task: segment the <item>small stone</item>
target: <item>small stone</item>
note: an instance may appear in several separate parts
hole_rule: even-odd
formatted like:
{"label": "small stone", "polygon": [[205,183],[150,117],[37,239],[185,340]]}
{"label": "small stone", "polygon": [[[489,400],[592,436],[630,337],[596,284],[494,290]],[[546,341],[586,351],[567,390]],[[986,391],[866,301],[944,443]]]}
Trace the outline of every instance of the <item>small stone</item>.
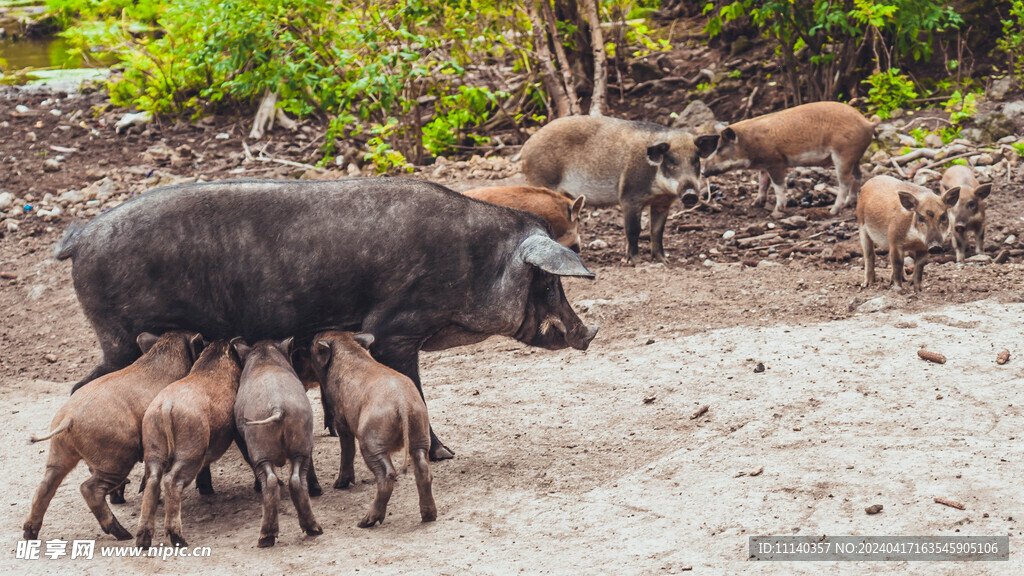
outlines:
{"label": "small stone", "polygon": [[994,159],[991,155],[987,153],[983,153],[975,157],[971,157],[975,166],[989,166],[994,164]]}
{"label": "small stone", "polygon": [[878,150],[871,156],[870,161],[873,164],[879,164],[888,163],[890,158],[889,154],[883,150]]}
{"label": "small stone", "polygon": [[58,117],[62,115],[62,111],[58,109],[52,109],[50,112],[50,114],[54,116],[58,116]]}
{"label": "small stone", "polygon": [[986,254],[976,254],[966,259],[966,262],[984,264],[990,263],[994,260],[990,255]]}
{"label": "small stone", "polygon": [[17,231],[19,227],[19,223],[14,220],[10,219],[6,221],[6,227],[7,231],[12,233]]}
{"label": "small stone", "polygon": [[713,267],[715,263],[714,262],[713,260],[709,259],[705,259],[703,262],[703,266],[709,268]]}
{"label": "small stone", "polygon": [[47,353],[44,357],[47,362],[51,363],[55,363],[58,359],[56,355],[51,353]]}
{"label": "small stone", "polygon": [[0,193],[0,211],[5,211],[11,208],[14,204],[15,199],[13,194],[9,192],[5,191]]}
{"label": "small stone", "polygon": [[994,259],[993,262],[997,264],[1002,264],[1008,261],[1010,256],[1010,249],[1002,249],[997,255]]}
{"label": "small stone", "polygon": [[870,313],[882,311],[892,307],[894,302],[884,295],[868,300],[856,307],[856,312],[861,313]]}
{"label": "small stone", "polygon": [[225,140],[230,139],[230,135],[226,132],[220,132],[222,133],[218,133],[215,137],[215,139],[220,140]]}
{"label": "small stone", "polygon": [[24,105],[17,105],[15,108],[16,112],[20,114],[25,114],[29,112],[30,110],[31,109]]}
{"label": "small stone", "polygon": [[924,139],[924,143],[927,147],[935,149],[939,149],[943,147],[944,143],[941,138],[941,137],[936,134],[928,134]]}
{"label": "small stone", "polygon": [[1017,239],[1016,235],[1011,234],[1004,240],[1004,244],[1008,245],[1012,245],[1016,243]]}
{"label": "small stone", "polygon": [[729,240],[736,236],[736,232],[733,230],[727,230],[727,231],[723,233],[722,238],[725,240]]}
{"label": "small stone", "polygon": [[793,230],[806,228],[808,226],[809,222],[806,217],[799,215],[795,215],[781,220],[779,222],[783,227],[789,230]]}
{"label": "small stone", "polygon": [[865,508],[865,512],[869,515],[874,515],[879,513],[883,511],[883,505],[879,504],[875,504]]}
{"label": "small stone", "polygon": [[588,244],[588,249],[595,250],[606,250],[609,246],[607,242],[601,239],[596,239]]}
{"label": "small stone", "polygon": [[43,163],[43,168],[44,172],[56,172],[61,170],[62,168],[61,164],[55,159],[49,158],[51,159],[46,159]]}
{"label": "small stone", "polygon": [[758,362],[754,369],[753,370],[754,373],[761,373],[765,372],[765,366],[762,362]]}

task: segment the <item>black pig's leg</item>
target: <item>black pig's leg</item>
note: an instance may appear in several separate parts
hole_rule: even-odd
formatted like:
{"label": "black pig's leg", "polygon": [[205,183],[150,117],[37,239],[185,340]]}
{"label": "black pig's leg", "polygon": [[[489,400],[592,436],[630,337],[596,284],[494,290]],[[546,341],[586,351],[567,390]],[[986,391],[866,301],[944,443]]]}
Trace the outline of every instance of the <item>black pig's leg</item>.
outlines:
{"label": "black pig's leg", "polygon": [[[423,393],[418,368],[419,343],[395,339],[387,339],[383,338],[371,347],[371,353],[377,361],[401,373],[411,379],[423,398]],[[432,461],[450,459],[454,457],[454,453],[441,442],[434,432],[431,425],[430,434],[431,440],[429,454]],[[366,330],[372,333],[372,329],[368,329],[364,326]]]}
{"label": "black pig's leg", "polygon": [[80,388],[95,379],[107,374],[124,368],[140,357],[141,353],[135,341],[127,335],[118,335],[114,336],[97,331],[103,355],[101,362],[91,372],[72,387],[72,394]]}

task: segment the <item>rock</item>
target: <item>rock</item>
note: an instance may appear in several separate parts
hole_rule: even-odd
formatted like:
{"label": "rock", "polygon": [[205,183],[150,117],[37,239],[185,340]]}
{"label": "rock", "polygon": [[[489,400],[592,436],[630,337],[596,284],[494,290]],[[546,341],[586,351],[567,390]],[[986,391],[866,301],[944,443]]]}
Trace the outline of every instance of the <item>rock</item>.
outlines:
{"label": "rock", "polygon": [[5,211],[11,208],[14,204],[15,199],[13,194],[9,192],[5,191],[0,193],[0,211]]}
{"label": "rock", "polygon": [[714,124],[716,120],[713,112],[702,100],[694,100],[688,104],[684,110],[676,117],[672,123],[673,128],[693,129],[710,124]]}
{"label": "rock", "polygon": [[604,250],[608,248],[609,244],[605,241],[601,239],[595,239],[587,245],[588,249],[595,250]]}
{"label": "rock", "polygon": [[973,156],[969,158],[969,161],[973,161],[973,166],[988,166],[993,165],[995,161],[993,157],[990,154],[984,153],[977,156]]}
{"label": "rock", "polygon": [[1024,122],[1024,100],[1016,101],[1005,104],[1002,108],[1002,114],[1008,118],[1015,122]]}
{"label": "rock", "polygon": [[59,109],[53,109],[49,111],[51,115],[58,117],[62,115],[62,111]]}
{"label": "rock", "polygon": [[30,108],[24,105],[17,105],[15,108],[16,112],[20,114],[25,114],[29,112],[30,112]]}
{"label": "rock", "polygon": [[18,231],[19,226],[18,222],[12,219],[8,219],[6,222],[6,230],[11,233]]}
{"label": "rock", "polygon": [[230,134],[226,132],[221,132],[221,133],[216,134],[215,139],[220,140],[225,140],[230,139]]}
{"label": "rock", "polygon": [[870,313],[882,311],[893,307],[894,303],[888,296],[885,295],[868,300],[856,307],[856,313]]}
{"label": "rock", "polygon": [[151,146],[142,153],[142,162],[149,164],[168,164],[177,154],[168,146],[162,142]]}
{"label": "rock", "polygon": [[878,150],[871,156],[870,161],[871,163],[876,165],[880,164],[889,163],[890,158],[889,154],[883,150]]}
{"label": "rock", "polygon": [[133,113],[125,114],[115,125],[115,132],[119,134],[123,130],[127,129],[133,126],[140,126],[150,123],[153,119],[152,113],[148,111],[137,113]]}
{"label": "rock", "polygon": [[1016,235],[1012,234],[1011,234],[1004,239],[1004,244],[1008,245],[1012,245],[1016,243],[1017,239]]}
{"label": "rock", "polygon": [[988,113],[979,115],[975,120],[975,123],[981,131],[983,143],[990,143],[998,140],[1008,135],[1014,134],[1015,130],[1014,121],[1003,113],[993,111]]}
{"label": "rock", "polygon": [[924,185],[932,181],[941,179],[941,174],[932,169],[919,169],[914,176],[913,182],[918,185]]}
{"label": "rock", "polygon": [[971,263],[986,264],[990,263],[994,260],[990,255],[986,254],[976,254],[966,259],[966,262]]}
{"label": "rock", "polygon": [[723,240],[729,240],[736,236],[736,232],[733,230],[726,230],[728,231],[724,232],[722,236]]}
{"label": "rock", "polygon": [[892,148],[898,146],[900,143],[899,133],[896,127],[890,123],[883,123],[878,126],[875,131],[875,140],[884,148]]}
{"label": "rock", "polygon": [[51,353],[49,353],[44,356],[45,360],[50,363],[55,363],[58,359],[56,355]]}
{"label": "rock", "polygon": [[1002,264],[1008,261],[1010,256],[1010,249],[1002,249],[997,255],[994,259],[993,262],[998,264]]}
{"label": "rock", "polygon": [[61,164],[55,159],[49,158],[51,159],[46,159],[43,163],[43,168],[44,172],[56,172],[61,170],[62,168]]}
{"label": "rock", "polygon": [[924,138],[924,143],[927,147],[935,149],[939,149],[943,147],[944,143],[941,137],[936,134],[929,134]]}
{"label": "rock", "polygon": [[799,215],[795,215],[781,220],[778,223],[788,230],[793,230],[806,228],[808,226],[809,222],[806,217]]}
{"label": "rock", "polygon": [[703,261],[703,266],[709,268],[713,267],[716,263],[714,261],[708,258]]}
{"label": "rock", "polygon": [[986,91],[986,97],[993,100],[1003,100],[1012,87],[1011,79],[1008,75],[993,81],[991,86]]}

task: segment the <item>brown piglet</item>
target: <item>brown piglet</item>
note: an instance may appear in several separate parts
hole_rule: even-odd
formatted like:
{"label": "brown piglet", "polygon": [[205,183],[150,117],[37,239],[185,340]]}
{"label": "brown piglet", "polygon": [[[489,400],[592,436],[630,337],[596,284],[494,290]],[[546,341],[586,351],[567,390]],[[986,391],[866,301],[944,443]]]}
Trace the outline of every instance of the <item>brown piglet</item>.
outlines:
{"label": "brown piglet", "polygon": [[940,182],[940,191],[944,192],[958,186],[960,191],[958,200],[951,210],[952,246],[956,254],[957,263],[962,263],[966,258],[967,233],[973,231],[976,253],[984,254],[985,216],[986,201],[991,192],[991,183],[979,184],[969,167],[961,165],[955,165],[946,170]]}
{"label": "brown piglet", "polygon": [[31,442],[51,441],[44,478],[37,489],[23,531],[25,541],[37,539],[44,515],[58,487],[80,460],[84,460],[93,474],[81,485],[81,493],[105,532],[121,540],[131,539],[131,535],[115,518],[106,501],[107,494],[123,484],[136,462],[140,461],[143,453],[141,428],[144,414],[149,403],[162,389],[186,375],[203,347],[202,336],[192,332],[176,331],[157,336],[147,333],[138,336],[137,341],[143,355],[127,367],[99,378],[77,391],[57,413],[51,424],[51,432],[42,437],[32,437]]}
{"label": "brown piglet", "polygon": [[329,395],[341,443],[341,464],[339,477],[333,486],[337,489],[347,488],[354,479],[355,440],[358,439],[364,461],[376,478],[377,493],[370,509],[357,526],[366,528],[383,522],[397,476],[390,454],[406,446],[406,460],[411,459],[418,490],[421,519],[425,522],[436,520],[437,511],[431,490],[432,479],[428,461],[430,443],[429,422],[425,404],[412,381],[407,377],[375,361],[366,349],[374,342],[372,335],[330,331],[316,335],[313,342],[312,356],[319,373],[323,393]]}
{"label": "brown piglet", "polygon": [[250,347],[238,339],[232,341],[244,365],[234,406],[234,418],[240,439],[240,444],[262,487],[263,513],[257,547],[274,546],[278,533],[279,483],[273,467],[291,462],[289,492],[298,515],[300,526],[307,535],[322,535],[322,530],[313,513],[309,493],[320,494],[320,489],[313,468],[313,412],[303,384],[290,362],[293,338],[281,342],[261,341]]}
{"label": "brown piglet", "polygon": [[768,184],[772,185],[776,198],[772,218],[782,218],[788,200],[786,192],[786,172],[789,167],[835,165],[840,189],[830,213],[837,214],[842,208],[856,201],[861,175],[860,160],[873,139],[876,122],[867,120],[860,112],[848,105],[837,102],[814,102],[738,122],[721,131],[716,151],[706,159],[703,169],[704,176],[712,176],[736,169],[751,169],[760,171],[759,191],[754,206],[765,206]]}
{"label": "brown piglet", "polygon": [[145,470],[142,485],[144,492],[136,541],[137,547],[150,548],[155,527],[155,518],[162,488],[164,493],[165,529],[174,546],[188,546],[182,534],[181,507],[182,492],[196,477],[200,470],[223,455],[232,442],[235,432],[233,413],[241,369],[238,353],[227,341],[219,340],[209,344],[196,361],[188,375],[167,387],[156,396],[145,412],[142,428]]}
{"label": "brown piglet", "polygon": [[554,236],[559,243],[575,251],[580,253],[581,243],[579,231],[580,214],[585,202],[585,196],[580,196],[574,199],[566,194],[558,193],[546,188],[527,186],[498,186],[472,189],[462,193],[467,196],[479,200],[536,214],[545,220],[551,228]]}
{"label": "brown piglet", "polygon": [[909,254],[915,260],[912,283],[915,291],[920,291],[924,267],[928,259],[929,252],[940,252],[949,229],[948,209],[957,203],[960,188],[952,188],[945,191],[941,197],[928,189],[887,176],[876,176],[865,183],[861,191],[856,211],[864,256],[865,272],[864,287],[868,286],[875,281],[875,246],[888,250],[892,271],[890,284],[901,289],[904,281],[904,257]]}

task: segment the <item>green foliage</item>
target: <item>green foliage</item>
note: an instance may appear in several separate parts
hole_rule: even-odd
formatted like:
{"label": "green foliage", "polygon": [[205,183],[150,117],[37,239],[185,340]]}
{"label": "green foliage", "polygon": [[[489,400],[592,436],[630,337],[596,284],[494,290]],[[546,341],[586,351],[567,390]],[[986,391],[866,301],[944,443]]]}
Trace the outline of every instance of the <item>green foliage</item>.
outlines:
{"label": "green foliage", "polygon": [[977,111],[976,94],[968,92],[964,95],[960,90],[956,90],[944,104],[944,109],[950,113],[950,121],[957,124],[966,119],[970,119]]}
{"label": "green foliage", "polygon": [[862,53],[869,50],[878,55],[879,65],[885,69],[898,67],[900,59],[927,60],[932,54],[933,33],[960,26],[962,20],[952,7],[936,0],[709,0],[703,11],[710,16],[705,30],[711,37],[720,34],[724,23],[748,16],[764,35],[774,40],[778,47],[777,53],[797,100],[833,99],[844,87],[851,88],[857,83],[857,65]]}
{"label": "green foliage", "polygon": [[913,137],[920,146],[924,146],[927,136],[934,134],[939,136],[944,144],[948,144],[960,136],[961,130],[961,126],[948,126],[936,131],[932,131],[922,127],[915,128],[909,131],[909,135]]}
{"label": "green foliage", "polygon": [[883,119],[888,118],[895,109],[905,107],[918,96],[913,83],[908,77],[900,73],[899,69],[893,68],[886,71],[873,74],[863,82],[870,85],[868,96],[871,111],[878,114]]}
{"label": "green foliage", "polygon": [[1011,146],[1020,158],[1024,159],[1024,142],[1018,142],[1011,144]]}
{"label": "green foliage", "polygon": [[1010,71],[1020,85],[1024,85],[1024,0],[1014,0],[1010,8],[1009,19],[1002,21],[1003,37],[997,40],[997,47],[1007,56]]}
{"label": "green foliage", "polygon": [[[482,124],[499,105],[498,98],[508,98],[509,94],[501,92],[495,93],[485,87],[471,87],[461,86],[456,94],[444,96],[437,107],[438,113],[432,121],[423,127],[423,144],[433,155],[441,155],[449,152],[461,141],[464,129]],[[486,144],[489,139],[469,133],[468,137],[478,144]]]}

